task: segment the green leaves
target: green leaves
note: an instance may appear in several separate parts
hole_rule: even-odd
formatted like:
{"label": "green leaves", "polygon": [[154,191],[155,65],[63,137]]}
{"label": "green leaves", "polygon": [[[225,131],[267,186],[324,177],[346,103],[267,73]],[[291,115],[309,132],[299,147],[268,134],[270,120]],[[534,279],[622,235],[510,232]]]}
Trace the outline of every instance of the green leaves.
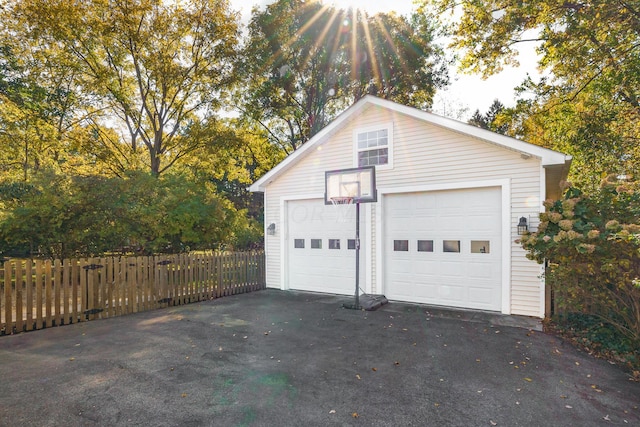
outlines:
{"label": "green leaves", "polygon": [[248,220],[227,201],[217,195],[212,185],[192,180],[180,175],[171,175],[158,179],[146,173],[130,173],[124,178],[108,178],[100,176],[70,177],[50,175],[40,176],[32,184],[33,190],[16,195],[17,201],[7,205],[4,216],[0,217],[0,253],[11,255],[28,253],[33,256],[60,257],[101,255],[105,253],[130,252],[145,254],[182,252],[187,250],[209,249],[236,244],[236,231],[248,229]]}
{"label": "green leaves", "polygon": [[[153,174],[159,175],[188,154],[202,147],[205,142],[188,134],[187,125],[207,117],[219,109],[236,77],[232,65],[236,52],[238,32],[237,18],[224,0],[204,0],[196,2],[173,4],[151,0],[138,0],[124,3],[98,0],[74,2],[26,0],[10,2],[2,11],[2,28],[8,37],[2,41],[18,52],[27,52],[33,87],[41,84],[50,94],[59,93],[69,95],[56,104],[47,98],[45,105],[62,107],[59,120],[52,123],[59,133],[79,126],[97,133],[95,138],[83,138],[90,154],[99,153],[113,171],[121,172],[142,160]],[[138,151],[146,152],[146,158],[142,159]],[[55,142],[56,134],[47,139]],[[73,93],[82,95],[73,99]]]}
{"label": "green leaves", "polygon": [[640,344],[640,289],[637,285],[640,275],[640,182],[619,182],[614,175],[604,179],[598,192],[588,197],[573,187],[567,189],[564,200],[544,202],[548,211],[541,215],[538,231],[522,238],[522,244],[530,259],[549,263],[545,276],[554,293],[557,312],[577,312],[588,313],[603,319],[632,341]]}
{"label": "green leaves", "polygon": [[379,14],[369,17],[363,10],[341,10],[315,2],[280,0],[266,6],[264,11],[255,10],[249,28],[249,37],[238,67],[246,84],[240,87],[237,96],[240,100],[244,118],[268,129],[271,142],[287,153],[294,151],[326,125],[350,104],[369,93],[419,108],[429,108],[436,89],[446,84],[447,78],[439,49],[433,43],[433,29],[426,17],[415,15],[411,21],[393,14]]}
{"label": "green leaves", "polygon": [[529,78],[517,89],[521,96],[517,106],[503,114],[510,118],[510,127],[507,133],[538,145],[573,155],[571,180],[586,191],[594,191],[605,174],[636,175],[640,172],[640,61],[640,19],[637,2],[612,1],[570,2],[551,0],[528,1],[467,0],[460,2],[449,0],[422,1],[424,11],[448,24],[448,34],[453,40],[451,45],[461,57],[461,69],[486,76],[496,74],[506,65],[516,65],[517,46],[534,44],[539,55],[539,65],[545,76],[537,79]]}

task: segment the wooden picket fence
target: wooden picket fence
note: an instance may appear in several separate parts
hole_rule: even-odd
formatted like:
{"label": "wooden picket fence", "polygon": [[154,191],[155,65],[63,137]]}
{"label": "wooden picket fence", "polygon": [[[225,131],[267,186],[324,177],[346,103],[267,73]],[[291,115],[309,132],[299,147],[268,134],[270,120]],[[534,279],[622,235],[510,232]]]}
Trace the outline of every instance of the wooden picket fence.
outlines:
{"label": "wooden picket fence", "polygon": [[240,252],[234,253],[191,254],[145,257],[112,257],[81,259],[49,260],[29,260],[11,259],[0,266],[0,335],[5,335],[92,320],[112,317],[259,290],[265,287],[264,252]]}

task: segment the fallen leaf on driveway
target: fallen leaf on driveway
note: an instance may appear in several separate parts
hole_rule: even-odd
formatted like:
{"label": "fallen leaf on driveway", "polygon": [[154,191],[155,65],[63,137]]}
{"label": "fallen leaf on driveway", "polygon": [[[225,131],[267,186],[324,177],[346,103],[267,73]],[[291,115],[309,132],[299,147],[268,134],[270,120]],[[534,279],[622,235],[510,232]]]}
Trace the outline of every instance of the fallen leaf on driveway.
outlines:
{"label": "fallen leaf on driveway", "polygon": [[336,412],[336,411],[332,409],[332,410],[329,411],[330,414],[335,414]]}
{"label": "fallen leaf on driveway", "polygon": [[602,420],[611,421],[611,419],[610,419],[608,414],[602,418],[604,419]]}
{"label": "fallen leaf on driveway", "polygon": [[356,374],[356,378],[359,380],[361,380],[361,378],[359,374]]}
{"label": "fallen leaf on driveway", "polygon": [[356,412],[354,412],[353,414],[352,412],[352,417],[354,418],[358,418],[359,416],[360,415]]}
{"label": "fallen leaf on driveway", "polygon": [[377,368],[373,367],[372,366],[372,371],[376,372],[377,370]]}
{"label": "fallen leaf on driveway", "polygon": [[565,408],[572,409],[572,406],[568,405],[565,405]]}
{"label": "fallen leaf on driveway", "polygon": [[493,426],[497,426],[497,423],[491,420],[490,419],[490,424]]}
{"label": "fallen leaf on driveway", "polygon": [[532,379],[527,377],[525,377],[524,380],[528,382],[532,382]]}

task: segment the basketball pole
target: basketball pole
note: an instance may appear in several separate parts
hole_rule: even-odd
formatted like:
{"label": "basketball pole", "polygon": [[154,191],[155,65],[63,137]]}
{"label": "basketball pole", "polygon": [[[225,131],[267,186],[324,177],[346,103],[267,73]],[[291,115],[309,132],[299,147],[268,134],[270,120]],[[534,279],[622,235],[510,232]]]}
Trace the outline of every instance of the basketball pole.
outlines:
{"label": "basketball pole", "polygon": [[356,254],[355,286],[355,309],[360,309],[359,298],[359,266],[360,244],[360,204],[358,200],[356,203]]}

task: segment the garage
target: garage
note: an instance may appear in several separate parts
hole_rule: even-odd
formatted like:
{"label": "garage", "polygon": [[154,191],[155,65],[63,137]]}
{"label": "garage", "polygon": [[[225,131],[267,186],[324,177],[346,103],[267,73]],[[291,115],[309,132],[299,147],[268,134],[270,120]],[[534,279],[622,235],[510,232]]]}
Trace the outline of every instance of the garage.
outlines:
{"label": "garage", "polygon": [[[355,236],[355,208],[341,212],[332,206],[323,204],[325,200],[345,200],[358,193],[361,201],[360,290],[368,294],[382,294],[392,300],[544,318],[549,312],[550,290],[545,284],[543,267],[530,259],[518,241],[521,233],[537,230],[544,199],[559,199],[571,164],[571,156],[461,122],[387,100],[367,95],[337,117],[307,142],[251,185],[250,191],[263,193],[266,270],[265,277],[267,287],[351,295],[355,292],[355,250],[348,248]],[[371,180],[353,179],[350,175],[372,169]],[[362,191],[368,182],[374,184],[375,191]]]}
{"label": "garage", "polygon": [[288,285],[289,289],[332,293],[336,294],[353,295],[355,290],[355,205],[337,206],[325,205],[323,199],[311,199],[309,200],[291,200],[286,203],[288,232],[286,242]]}
{"label": "garage", "polygon": [[391,300],[408,301],[447,306],[495,311],[501,311],[502,288],[501,283],[501,187],[491,187],[442,191],[390,194],[384,196],[384,293]]}

